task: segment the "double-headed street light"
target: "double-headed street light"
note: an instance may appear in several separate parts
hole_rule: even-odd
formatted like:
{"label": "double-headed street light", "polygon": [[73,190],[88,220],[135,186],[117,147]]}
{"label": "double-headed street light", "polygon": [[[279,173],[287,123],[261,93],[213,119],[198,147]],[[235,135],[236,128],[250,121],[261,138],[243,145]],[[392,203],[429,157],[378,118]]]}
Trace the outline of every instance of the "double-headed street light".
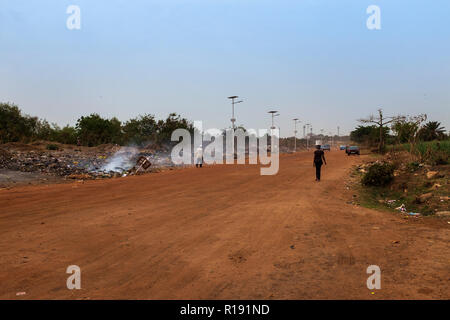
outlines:
{"label": "double-headed street light", "polygon": [[227,98],[232,100],[232,117],[231,119],[233,131],[235,130],[235,123],[236,121],[234,113],[234,105],[243,102],[243,100],[236,101],[234,100],[238,98],[238,96],[231,96]]}
{"label": "double-headed street light", "polygon": [[270,111],[267,113],[271,114],[271,119],[272,123],[271,128],[272,130],[276,129],[275,125],[274,124],[274,118],[275,116],[279,116],[280,114],[279,115],[278,111],[274,110]]}

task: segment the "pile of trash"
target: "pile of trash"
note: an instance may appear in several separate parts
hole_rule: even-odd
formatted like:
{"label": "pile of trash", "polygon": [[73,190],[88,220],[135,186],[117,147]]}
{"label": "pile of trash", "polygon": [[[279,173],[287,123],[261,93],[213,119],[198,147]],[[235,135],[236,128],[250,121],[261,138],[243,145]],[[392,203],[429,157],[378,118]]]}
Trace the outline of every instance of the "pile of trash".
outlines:
{"label": "pile of trash", "polygon": [[154,168],[174,166],[167,151],[158,151],[133,147],[123,147],[115,145],[110,145],[94,148],[79,147],[69,148],[62,150],[48,150],[41,148],[28,145],[22,148],[14,146],[4,145],[0,147],[0,169],[4,169],[25,172],[35,172],[62,177],[69,179],[90,179],[119,177],[134,174],[139,174]]}
{"label": "pile of trash", "polygon": [[95,163],[101,160],[94,156],[91,156],[80,153],[60,153],[30,150],[32,151],[9,151],[7,156],[2,156],[0,159],[0,168],[24,172],[36,172],[61,176],[66,176],[72,174],[77,174],[86,173],[88,167],[91,163]]}

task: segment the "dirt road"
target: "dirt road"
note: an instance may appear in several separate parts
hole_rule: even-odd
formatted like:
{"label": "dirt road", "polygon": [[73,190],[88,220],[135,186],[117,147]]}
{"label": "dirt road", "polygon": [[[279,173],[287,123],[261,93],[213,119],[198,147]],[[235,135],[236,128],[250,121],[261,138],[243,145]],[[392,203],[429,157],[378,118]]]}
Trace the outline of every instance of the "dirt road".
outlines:
{"label": "dirt road", "polygon": [[[282,156],[278,176],[260,176],[258,166],[212,166],[201,169],[192,168],[142,176],[80,183],[23,187],[0,191],[0,299],[97,299],[102,298],[151,299],[373,299],[450,298],[450,256],[449,251],[450,227],[445,220],[405,218],[396,213],[380,212],[347,204],[352,195],[344,186],[350,166],[361,160],[356,157],[348,157],[337,151],[327,152],[328,164],[324,169],[322,182],[315,183],[310,153]],[[66,267],[77,264],[81,269],[81,290],[67,290],[66,285]],[[366,286],[368,265],[378,265],[381,269],[381,290],[369,290]],[[16,292],[27,292],[17,297]]]}

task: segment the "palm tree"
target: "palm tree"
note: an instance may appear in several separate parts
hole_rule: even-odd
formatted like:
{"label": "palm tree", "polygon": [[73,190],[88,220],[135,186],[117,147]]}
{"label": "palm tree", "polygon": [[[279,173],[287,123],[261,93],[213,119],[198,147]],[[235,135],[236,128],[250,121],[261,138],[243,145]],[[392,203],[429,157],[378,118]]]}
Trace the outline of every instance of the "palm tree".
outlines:
{"label": "palm tree", "polygon": [[443,138],[445,134],[445,128],[441,126],[441,123],[436,121],[430,121],[425,124],[421,130],[421,132],[420,137],[425,141],[439,140]]}

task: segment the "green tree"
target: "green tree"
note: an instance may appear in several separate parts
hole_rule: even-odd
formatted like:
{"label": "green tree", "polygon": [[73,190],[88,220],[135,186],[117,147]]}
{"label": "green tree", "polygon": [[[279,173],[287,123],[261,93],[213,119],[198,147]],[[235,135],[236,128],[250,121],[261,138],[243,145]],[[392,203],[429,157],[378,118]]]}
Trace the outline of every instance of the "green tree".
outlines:
{"label": "green tree", "polygon": [[385,133],[385,129],[388,124],[399,120],[400,119],[405,118],[401,116],[393,117],[388,117],[384,116],[383,112],[382,108],[378,109],[378,116],[370,115],[368,118],[362,119],[357,120],[362,123],[370,123],[376,125],[378,128],[378,151],[379,153],[383,153],[385,145],[386,137]]}
{"label": "green tree", "polygon": [[123,127],[124,137],[124,143],[135,143],[141,145],[144,143],[155,139],[157,133],[158,127],[157,123],[154,116],[149,114],[128,120]]}
{"label": "green tree", "polygon": [[159,143],[165,143],[170,142],[172,133],[174,131],[177,129],[187,129],[192,133],[194,130],[193,125],[187,119],[183,118],[175,113],[170,113],[166,120],[159,120],[157,123],[157,139]]}
{"label": "green tree", "polygon": [[122,131],[121,122],[117,118],[107,119],[103,118],[99,115],[95,113],[85,117],[83,116],[77,121],[76,128],[81,144],[88,146],[95,146],[100,144],[111,143],[115,143],[120,144],[122,141]]}
{"label": "green tree", "polygon": [[77,131],[74,127],[67,125],[61,129],[57,132],[57,136],[56,141],[57,141],[64,144],[76,144],[77,142]]}
{"label": "green tree", "polygon": [[28,141],[32,140],[35,136],[38,119],[35,117],[31,117],[27,115],[23,115],[21,111],[18,106],[10,103],[0,103],[0,143],[23,141]]}
{"label": "green tree", "polygon": [[[373,125],[369,126],[359,126],[354,129],[350,134],[350,139],[355,142],[368,144],[370,146],[374,146],[379,144],[379,129],[376,125]],[[389,134],[389,128],[385,127],[384,126],[383,133],[383,139],[386,140]]]}
{"label": "green tree", "polygon": [[428,121],[423,127],[420,131],[419,135],[421,140],[428,141],[437,140],[441,140],[445,138],[445,128],[441,126],[441,123],[436,121]]}
{"label": "green tree", "polygon": [[395,122],[392,126],[392,131],[396,134],[397,142],[400,143],[405,143],[409,142],[411,137],[412,137],[417,133],[418,129],[418,124],[414,122],[406,121],[402,121],[400,120]]}

